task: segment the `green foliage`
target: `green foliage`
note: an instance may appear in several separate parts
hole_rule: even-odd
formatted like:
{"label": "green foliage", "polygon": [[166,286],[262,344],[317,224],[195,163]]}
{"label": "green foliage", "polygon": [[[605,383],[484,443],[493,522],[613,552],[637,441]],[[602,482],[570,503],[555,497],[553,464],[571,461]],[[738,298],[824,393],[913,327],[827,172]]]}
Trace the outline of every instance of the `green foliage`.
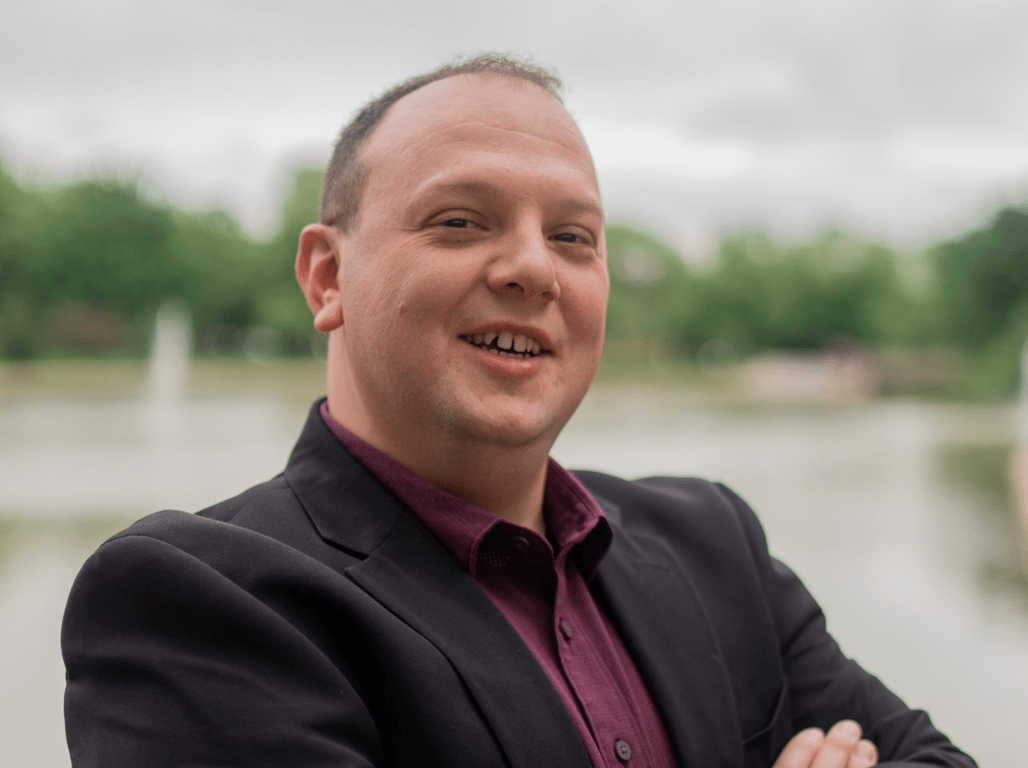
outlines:
{"label": "green foliage", "polygon": [[933,322],[940,340],[961,347],[971,355],[974,365],[974,375],[968,387],[973,395],[1010,393],[1016,388],[1019,374],[1019,352],[1028,334],[1028,207],[1005,207],[985,226],[958,239],[938,245],[930,253],[936,279],[936,291],[933,303]]}
{"label": "green foliage", "polygon": [[[705,354],[742,356],[770,348],[819,349],[839,342],[869,347],[949,346],[961,349],[973,364],[965,392],[979,398],[1009,393],[1016,387],[1019,352],[1028,329],[1028,209],[1007,207],[983,228],[928,250],[924,263],[933,281],[928,293],[913,291],[903,278],[914,259],[833,229],[805,243],[785,244],[753,230],[724,237],[715,260],[701,267],[686,264],[672,247],[647,233],[623,224],[610,224],[606,233],[611,284],[607,321],[607,362],[654,365],[703,358]],[[51,190],[23,189],[0,163],[0,359],[60,354],[147,354],[155,309],[167,298],[180,298],[191,307],[199,354],[239,354],[256,345],[290,354],[309,354],[313,330],[309,310],[295,283],[293,267],[300,230],[316,219],[322,172],[315,169],[298,169],[283,203],[277,232],[264,242],[253,241],[225,212],[188,213],[146,198],[134,183],[109,179],[82,181]]]}
{"label": "green foliage", "polygon": [[[23,190],[0,165],[0,357],[22,358],[54,354],[146,354],[156,308],[167,298],[183,299],[192,309],[198,351],[238,352],[246,329],[256,325],[277,336],[277,346],[288,352],[309,353],[312,329],[309,310],[295,283],[293,269],[298,231],[316,215],[319,173],[301,170],[285,203],[280,231],[266,243],[255,242],[224,212],[187,213],[147,199],[133,183],[108,179],[77,182],[51,191]],[[219,338],[219,345],[204,342]]]}
{"label": "green foliage", "polygon": [[942,244],[934,248],[931,255],[938,281],[938,313],[943,332],[952,339],[974,348],[983,346],[1004,333],[1016,322],[1028,302],[1028,208],[1008,208],[1001,209],[986,227],[972,232],[960,239]]}
{"label": "green foliage", "polygon": [[39,232],[35,257],[26,266],[40,295],[53,302],[90,301],[129,315],[155,307],[161,296],[180,293],[187,275],[184,265],[173,253],[174,223],[170,211],[144,202],[134,186],[105,181],[101,182],[81,182],[62,189],[48,201],[46,216],[48,225]]}
{"label": "green foliage", "polygon": [[606,322],[608,354],[617,354],[631,362],[653,358],[680,341],[678,330],[683,326],[694,296],[694,281],[681,258],[672,248],[651,235],[623,224],[612,224],[605,230],[610,278],[610,293]]}
{"label": "green foliage", "polygon": [[918,334],[913,324],[917,313],[912,298],[900,281],[896,269],[896,256],[884,247],[859,240],[838,231],[829,231],[808,244],[780,246],[761,233],[745,233],[724,238],[717,262],[705,277],[701,305],[696,308],[694,338],[700,342],[718,337],[731,342],[744,352],[769,348],[816,349],[835,339],[843,338],[869,345],[893,344],[911,341]]}
{"label": "green foliage", "polygon": [[739,355],[770,348],[818,349],[841,338],[867,345],[891,345],[917,342],[923,337],[917,304],[899,278],[896,267],[897,256],[883,246],[867,243],[835,230],[827,233],[809,243],[784,247],[760,232],[747,232],[725,237],[714,264],[702,270],[690,269],[670,247],[641,232],[615,224],[607,232],[612,287],[607,332],[613,339],[645,339],[670,355],[693,355],[711,341],[727,342]]}
{"label": "green foliage", "polygon": [[291,350],[299,352],[309,351],[309,342],[312,331],[311,313],[301,292],[296,285],[294,266],[300,232],[307,225],[318,220],[318,207],[323,173],[320,169],[302,168],[295,172],[281,210],[279,228],[264,250],[263,279],[265,290],[257,301],[255,320],[260,325],[273,328],[283,333]]}
{"label": "green foliage", "polygon": [[37,201],[20,189],[0,163],[0,357],[20,359],[30,357],[38,346],[37,333],[39,318],[29,279],[24,266],[26,252],[31,243],[34,222],[38,220]]}
{"label": "green foliage", "polygon": [[256,297],[260,294],[262,287],[259,271],[261,265],[262,247],[245,236],[235,221],[224,212],[217,211],[200,214],[177,213],[175,217],[176,231],[173,246],[174,257],[189,278],[177,291],[163,294],[180,298],[188,303],[193,313],[194,326],[199,331],[220,324],[242,328],[254,322]]}
{"label": "green foliage", "polygon": [[150,310],[166,292],[178,293],[187,275],[171,250],[175,230],[170,211],[157,205],[144,203],[134,185],[107,181],[75,183],[48,194],[22,192],[5,195],[2,203],[5,246],[0,314],[5,320],[1,351],[14,357],[34,354],[55,340],[72,343],[120,342],[128,329],[125,320]]}

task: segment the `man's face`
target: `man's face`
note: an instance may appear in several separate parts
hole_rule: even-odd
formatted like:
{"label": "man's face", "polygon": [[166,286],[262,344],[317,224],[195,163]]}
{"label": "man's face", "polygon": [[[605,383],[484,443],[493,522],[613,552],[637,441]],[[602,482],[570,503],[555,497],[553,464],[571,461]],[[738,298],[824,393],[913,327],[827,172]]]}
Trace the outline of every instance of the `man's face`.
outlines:
{"label": "man's face", "polygon": [[350,235],[339,235],[342,338],[352,389],[346,408],[359,408],[370,439],[386,434],[385,443],[455,437],[511,446],[554,440],[592,382],[601,356],[608,285],[602,211],[591,157],[572,120],[556,100],[535,84],[496,75],[455,76],[426,86],[396,103],[360,152],[369,172],[356,225]]}

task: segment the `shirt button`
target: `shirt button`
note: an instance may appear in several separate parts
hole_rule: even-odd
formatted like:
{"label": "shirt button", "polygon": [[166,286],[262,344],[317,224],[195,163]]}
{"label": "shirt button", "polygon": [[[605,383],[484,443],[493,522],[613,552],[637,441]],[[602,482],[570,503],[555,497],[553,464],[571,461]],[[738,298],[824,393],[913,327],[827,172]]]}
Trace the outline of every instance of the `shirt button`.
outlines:
{"label": "shirt button", "polygon": [[618,759],[623,762],[627,762],[631,758],[632,752],[630,745],[624,739],[618,739],[615,743],[615,753]]}
{"label": "shirt button", "polygon": [[512,541],[512,545],[517,551],[522,551],[526,550],[529,546],[529,540],[525,537],[520,535],[515,537]]}
{"label": "shirt button", "polygon": [[561,619],[559,623],[559,627],[562,634],[566,640],[570,641],[573,635],[572,629],[570,623],[565,619]]}

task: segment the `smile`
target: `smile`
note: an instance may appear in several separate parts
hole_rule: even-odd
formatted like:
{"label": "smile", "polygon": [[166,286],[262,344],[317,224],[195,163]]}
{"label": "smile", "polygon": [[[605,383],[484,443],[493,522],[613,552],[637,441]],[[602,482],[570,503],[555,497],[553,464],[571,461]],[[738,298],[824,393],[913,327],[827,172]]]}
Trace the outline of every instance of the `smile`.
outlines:
{"label": "smile", "polygon": [[500,332],[489,332],[464,335],[460,337],[469,343],[497,356],[519,359],[528,359],[549,351],[543,350],[539,341],[525,334],[517,334],[507,331]]}

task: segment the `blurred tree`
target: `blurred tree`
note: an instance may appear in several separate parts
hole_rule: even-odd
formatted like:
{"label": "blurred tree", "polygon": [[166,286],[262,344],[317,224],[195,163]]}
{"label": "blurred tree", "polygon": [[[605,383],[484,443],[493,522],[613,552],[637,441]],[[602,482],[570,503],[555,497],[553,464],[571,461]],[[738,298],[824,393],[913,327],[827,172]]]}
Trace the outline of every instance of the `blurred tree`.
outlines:
{"label": "blurred tree", "polygon": [[[927,261],[935,281],[930,303],[910,290],[897,270],[910,264],[887,248],[832,229],[805,243],[783,244],[756,230],[723,237],[717,258],[706,268],[689,267],[672,247],[646,232],[620,223],[606,229],[611,288],[607,319],[608,357],[632,364],[696,356],[701,349],[715,350],[718,358],[774,348],[817,349],[841,338],[870,346],[958,345],[976,358],[976,372],[968,391],[980,396],[1012,391],[1020,349],[1028,329],[1028,208],[1006,207],[983,228],[929,250]],[[310,313],[295,282],[293,266],[300,229],[317,218],[322,172],[309,167],[296,170],[282,205],[277,232],[265,242],[256,242],[225,212],[186,213],[146,198],[135,183],[108,179],[82,181],[47,191],[21,187],[0,163],[0,357],[13,358],[65,352],[146,354],[155,310],[165,298],[178,297],[191,305],[198,353],[237,354],[278,349],[288,354],[309,355],[313,332]]]}
{"label": "blurred tree", "polygon": [[26,356],[48,348],[84,345],[84,351],[116,348],[126,342],[138,348],[142,340],[131,333],[131,319],[154,309],[162,296],[181,292],[186,274],[169,248],[175,230],[170,210],[143,200],[134,184],[104,180],[74,183],[49,193],[21,194],[22,204],[15,206],[15,222],[11,229],[4,227],[10,237],[8,262],[14,274],[4,276],[3,305],[33,326],[30,332],[17,334],[16,346],[28,343],[27,347],[7,351]]}
{"label": "blurred tree", "polygon": [[[205,337],[211,328],[223,326],[243,328],[254,323],[256,315],[255,305],[263,287],[259,271],[264,246],[251,240],[232,217],[221,210],[195,214],[176,213],[174,218],[176,228],[172,246],[173,256],[187,276],[178,295],[188,303],[193,313],[193,325],[199,338]],[[200,342],[196,347],[200,352],[209,351],[208,346]]]}
{"label": "blurred tree", "polygon": [[40,343],[40,315],[27,269],[27,247],[31,241],[34,221],[38,219],[39,199],[21,190],[0,162],[0,358],[24,358],[32,356]]}
{"label": "blurred tree", "polygon": [[930,253],[937,282],[934,318],[939,336],[947,342],[961,345],[976,358],[977,377],[973,382],[977,394],[1002,394],[1012,392],[1017,385],[1019,352],[1028,334],[1028,207],[1005,207],[999,211],[987,225],[956,240],[937,245]]}
{"label": "blurred tree", "polygon": [[255,323],[273,328],[283,334],[287,350],[294,353],[307,354],[310,350],[310,340],[313,333],[312,316],[302,293],[296,283],[294,267],[300,231],[307,225],[317,221],[323,170],[314,168],[300,168],[295,173],[281,209],[278,230],[263,249],[260,277],[264,286],[255,306]]}
{"label": "blurred tree", "polygon": [[64,187],[48,201],[47,226],[36,232],[36,251],[29,267],[37,288],[45,291],[49,302],[83,301],[101,305],[126,314],[134,314],[155,308],[163,297],[180,293],[187,278],[186,266],[175,257],[171,247],[175,232],[175,222],[169,209],[143,200],[136,185],[112,181],[86,181]]}
{"label": "blurred tree", "polygon": [[605,229],[611,286],[606,325],[609,350],[627,361],[645,360],[675,352],[677,347],[687,343],[687,335],[683,333],[694,296],[695,284],[684,262],[673,248],[651,235],[625,224],[612,224]]}
{"label": "blurred tree", "polygon": [[1000,210],[988,225],[957,240],[944,243],[933,249],[932,256],[938,281],[940,320],[944,329],[952,338],[975,348],[984,346],[1004,333],[1016,319],[1028,299],[1028,208],[1007,207]]}
{"label": "blurred tree", "polygon": [[312,329],[309,311],[292,275],[298,231],[316,215],[319,173],[305,170],[298,172],[285,202],[279,232],[268,243],[256,243],[224,212],[185,213],[147,199],[135,183],[106,179],[78,182],[45,192],[25,192],[0,165],[0,356],[12,358],[59,352],[85,353],[108,352],[146,354],[155,310],[164,298],[179,297],[192,307],[198,352],[211,351],[212,345],[202,342],[220,329],[236,332],[218,351],[239,352],[246,327],[263,326],[282,337],[287,351],[309,354]]}
{"label": "blurred tree", "polygon": [[892,344],[913,341],[919,334],[916,325],[918,307],[896,272],[897,255],[882,246],[868,243],[833,229],[806,244],[783,247],[761,232],[745,232],[723,238],[716,263],[701,275],[698,302],[691,313],[689,335],[698,343],[718,338],[732,343],[742,354],[768,348],[815,349],[841,337],[871,345]]}

